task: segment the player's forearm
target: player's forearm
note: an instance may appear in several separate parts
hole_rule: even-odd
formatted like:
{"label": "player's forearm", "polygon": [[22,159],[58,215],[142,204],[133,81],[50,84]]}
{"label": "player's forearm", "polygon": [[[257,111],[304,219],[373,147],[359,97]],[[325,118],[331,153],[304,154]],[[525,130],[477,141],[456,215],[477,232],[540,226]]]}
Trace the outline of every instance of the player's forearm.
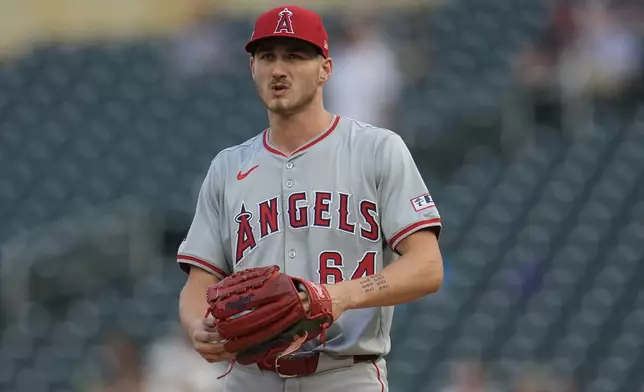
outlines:
{"label": "player's forearm", "polygon": [[205,282],[190,282],[185,285],[180,294],[179,301],[179,314],[181,324],[189,334],[193,325],[204,318],[208,305],[206,299],[206,292],[209,284]]}
{"label": "player's forearm", "polygon": [[181,292],[179,300],[179,312],[181,324],[189,334],[192,327],[197,320],[203,319],[207,308],[207,305],[204,300],[204,291],[200,290],[193,286],[185,286]]}
{"label": "player's forearm", "polygon": [[409,302],[428,294],[438,291],[443,281],[443,269],[440,254],[434,255],[418,253],[408,253],[378,273],[374,275],[355,280],[347,281],[337,284],[343,302],[346,309],[356,309],[372,307],[391,306]]}

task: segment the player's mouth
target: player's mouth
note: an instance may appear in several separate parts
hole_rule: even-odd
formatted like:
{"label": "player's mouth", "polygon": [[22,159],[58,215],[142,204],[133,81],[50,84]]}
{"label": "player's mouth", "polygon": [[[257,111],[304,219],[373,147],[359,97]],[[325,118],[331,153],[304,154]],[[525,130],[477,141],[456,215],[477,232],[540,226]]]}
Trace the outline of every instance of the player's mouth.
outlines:
{"label": "player's mouth", "polygon": [[275,84],[271,86],[271,89],[275,95],[280,95],[285,93],[289,88],[289,86],[285,84]]}

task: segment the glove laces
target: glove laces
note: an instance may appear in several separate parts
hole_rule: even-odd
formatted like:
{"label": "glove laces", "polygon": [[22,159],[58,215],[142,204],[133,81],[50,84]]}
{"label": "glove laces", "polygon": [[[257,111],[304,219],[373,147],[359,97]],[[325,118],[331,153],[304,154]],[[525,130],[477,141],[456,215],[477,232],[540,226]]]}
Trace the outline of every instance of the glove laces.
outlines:
{"label": "glove laces", "polygon": [[217,377],[218,380],[224,377],[230,373],[233,369],[234,365],[235,365],[236,361],[234,358],[233,360],[231,360],[227,369],[226,372],[221,375]]}
{"label": "glove laces", "polygon": [[327,334],[327,330],[330,326],[330,322],[326,322],[321,325],[321,333],[320,335],[323,346],[324,347],[326,347]]}

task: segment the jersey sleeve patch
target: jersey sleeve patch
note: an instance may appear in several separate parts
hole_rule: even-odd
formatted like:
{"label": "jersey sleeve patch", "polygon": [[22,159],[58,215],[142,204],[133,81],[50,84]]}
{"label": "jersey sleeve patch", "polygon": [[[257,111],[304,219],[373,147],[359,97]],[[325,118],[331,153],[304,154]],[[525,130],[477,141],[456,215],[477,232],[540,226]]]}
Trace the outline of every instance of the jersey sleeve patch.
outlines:
{"label": "jersey sleeve patch", "polygon": [[415,212],[419,212],[421,211],[435,206],[433,199],[429,193],[426,193],[411,199],[410,200],[411,203]]}

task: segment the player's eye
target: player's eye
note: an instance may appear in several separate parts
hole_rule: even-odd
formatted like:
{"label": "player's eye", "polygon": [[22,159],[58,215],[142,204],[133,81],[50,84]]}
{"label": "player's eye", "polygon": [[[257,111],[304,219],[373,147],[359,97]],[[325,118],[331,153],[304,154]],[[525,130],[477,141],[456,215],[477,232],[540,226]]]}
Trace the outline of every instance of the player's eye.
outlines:
{"label": "player's eye", "polygon": [[265,60],[271,60],[274,56],[273,57],[272,53],[262,53],[264,54],[260,54],[260,59]]}

